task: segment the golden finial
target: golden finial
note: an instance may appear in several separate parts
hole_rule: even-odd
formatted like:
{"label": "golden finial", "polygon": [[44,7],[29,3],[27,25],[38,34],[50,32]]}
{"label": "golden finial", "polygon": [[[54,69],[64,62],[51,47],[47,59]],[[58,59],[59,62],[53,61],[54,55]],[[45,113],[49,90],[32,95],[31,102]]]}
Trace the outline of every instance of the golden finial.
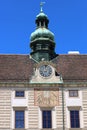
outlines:
{"label": "golden finial", "polygon": [[40,2],[40,6],[41,10],[39,11],[43,12],[43,4],[44,6],[45,2]]}

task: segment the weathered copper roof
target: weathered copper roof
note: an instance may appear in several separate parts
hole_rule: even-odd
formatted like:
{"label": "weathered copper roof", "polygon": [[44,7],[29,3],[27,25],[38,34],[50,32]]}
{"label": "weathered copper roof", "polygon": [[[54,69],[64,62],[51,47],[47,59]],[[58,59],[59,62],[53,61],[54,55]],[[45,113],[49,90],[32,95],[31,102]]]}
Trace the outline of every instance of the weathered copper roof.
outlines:
{"label": "weathered copper roof", "polygon": [[36,21],[38,19],[47,19],[48,21],[48,17],[44,12],[40,12],[36,17]]}
{"label": "weathered copper roof", "polygon": [[[30,60],[29,55],[0,55],[0,82],[29,82],[29,80],[30,80],[33,73],[33,68],[35,63],[31,58]],[[52,62],[56,64],[57,68],[57,71],[62,74],[63,80],[66,81],[80,81],[82,82],[87,81],[87,55],[71,55],[67,54],[69,55],[60,55],[52,61]]]}
{"label": "weathered copper roof", "polygon": [[54,35],[51,31],[46,28],[42,27],[44,28],[39,28],[37,29],[31,34],[30,39],[32,41],[40,38],[44,38],[49,39],[54,41]]}

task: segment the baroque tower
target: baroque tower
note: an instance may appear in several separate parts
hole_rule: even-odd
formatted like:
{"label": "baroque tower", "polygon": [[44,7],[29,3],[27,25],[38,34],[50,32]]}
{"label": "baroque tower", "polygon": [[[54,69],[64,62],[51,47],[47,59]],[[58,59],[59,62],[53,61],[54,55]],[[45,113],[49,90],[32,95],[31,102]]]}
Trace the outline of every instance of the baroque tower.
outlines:
{"label": "baroque tower", "polygon": [[36,17],[35,24],[36,22],[36,30],[31,34],[30,39],[30,47],[32,51],[30,54],[34,60],[35,59],[37,61],[43,61],[41,60],[49,61],[56,57],[57,55],[55,52],[55,46],[54,35],[48,28],[49,20],[47,15],[43,12],[42,8],[41,6],[41,10],[40,12]]}

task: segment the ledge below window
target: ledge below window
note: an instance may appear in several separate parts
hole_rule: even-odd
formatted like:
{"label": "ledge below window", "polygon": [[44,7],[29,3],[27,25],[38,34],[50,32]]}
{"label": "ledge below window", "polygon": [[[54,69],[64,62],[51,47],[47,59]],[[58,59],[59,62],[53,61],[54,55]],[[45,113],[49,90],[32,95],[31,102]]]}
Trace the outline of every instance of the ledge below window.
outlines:
{"label": "ledge below window", "polygon": [[56,129],[48,128],[43,128],[41,129],[39,130],[54,130]]}
{"label": "ledge below window", "polygon": [[82,130],[84,128],[71,128],[68,130]]}
{"label": "ledge below window", "polygon": [[12,130],[26,130],[28,129],[19,128],[17,128],[15,129]]}

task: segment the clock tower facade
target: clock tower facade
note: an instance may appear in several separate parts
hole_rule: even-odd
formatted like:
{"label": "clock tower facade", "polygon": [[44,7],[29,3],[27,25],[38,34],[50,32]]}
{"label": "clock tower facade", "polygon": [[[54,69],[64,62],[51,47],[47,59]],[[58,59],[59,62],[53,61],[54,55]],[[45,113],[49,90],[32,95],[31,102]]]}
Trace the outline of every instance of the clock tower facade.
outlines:
{"label": "clock tower facade", "polygon": [[32,34],[31,32],[30,41],[30,47],[31,49],[30,58],[34,60],[36,63],[34,67],[34,73],[30,81],[30,83],[63,83],[62,77],[61,76],[59,72],[58,71],[57,72],[56,65],[54,65],[52,61],[59,55],[55,53],[55,44],[54,35],[48,28],[49,20],[47,15],[43,12],[42,7],[40,12],[36,17],[35,24],[36,22],[36,29]]}

